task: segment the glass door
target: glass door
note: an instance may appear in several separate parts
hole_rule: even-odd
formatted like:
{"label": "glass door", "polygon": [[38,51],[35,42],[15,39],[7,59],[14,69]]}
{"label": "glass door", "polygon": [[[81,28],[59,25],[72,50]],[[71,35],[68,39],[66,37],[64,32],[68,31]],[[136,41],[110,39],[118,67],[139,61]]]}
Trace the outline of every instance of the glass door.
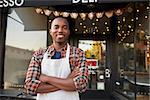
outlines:
{"label": "glass door", "polygon": [[78,47],[85,51],[86,56],[87,60],[88,67],[89,69],[89,73],[90,77],[89,78],[89,82],[88,89],[91,90],[105,90],[105,69],[106,63],[105,65],[106,59],[105,60],[106,56],[105,58],[106,48],[106,41],[102,41],[86,40],[79,40],[79,42]]}

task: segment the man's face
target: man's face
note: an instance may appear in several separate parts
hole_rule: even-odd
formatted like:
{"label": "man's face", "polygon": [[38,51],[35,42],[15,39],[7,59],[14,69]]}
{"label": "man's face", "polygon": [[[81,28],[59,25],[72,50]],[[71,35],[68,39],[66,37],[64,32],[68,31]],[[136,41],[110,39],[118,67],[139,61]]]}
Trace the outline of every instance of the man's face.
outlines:
{"label": "man's face", "polygon": [[67,40],[70,34],[69,25],[66,19],[62,18],[57,18],[53,20],[51,24],[50,34],[51,34],[53,41],[53,42],[58,43],[65,43]]}

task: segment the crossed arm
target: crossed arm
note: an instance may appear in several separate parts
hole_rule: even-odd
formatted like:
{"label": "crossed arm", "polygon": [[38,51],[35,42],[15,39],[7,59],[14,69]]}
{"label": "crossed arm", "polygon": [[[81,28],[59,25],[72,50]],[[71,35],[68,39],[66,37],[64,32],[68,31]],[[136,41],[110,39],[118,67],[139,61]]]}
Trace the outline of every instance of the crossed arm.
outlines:
{"label": "crossed arm", "polygon": [[49,76],[42,74],[41,74],[39,79],[41,82],[39,86],[38,87],[36,92],[39,93],[44,93],[53,92],[59,90],[74,91],[76,90],[76,88],[74,84],[73,78],[77,76],[79,73],[80,75],[79,70],[78,68],[75,68],[73,71],[66,79],[60,78]]}
{"label": "crossed arm", "polygon": [[84,92],[86,89],[88,82],[88,68],[86,64],[86,61],[84,53],[81,53],[79,57],[80,59],[77,64],[74,68],[73,70],[68,77],[64,79],[55,77],[48,76],[41,74],[41,56],[41,52],[43,51],[38,51],[40,52],[35,52],[31,60],[26,74],[25,85],[26,93],[32,95],[38,93],[46,93],[53,92],[59,90],[73,91],[76,90],[80,92]]}

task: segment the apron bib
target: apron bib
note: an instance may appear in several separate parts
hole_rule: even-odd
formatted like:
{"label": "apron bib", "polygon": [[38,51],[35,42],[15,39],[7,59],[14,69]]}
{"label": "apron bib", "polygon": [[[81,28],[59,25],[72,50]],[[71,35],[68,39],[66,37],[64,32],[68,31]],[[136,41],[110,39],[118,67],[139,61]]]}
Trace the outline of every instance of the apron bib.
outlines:
{"label": "apron bib", "polygon": [[[57,59],[48,59],[47,52],[44,54],[43,59],[41,63],[41,70],[42,74],[44,74],[50,76],[62,78],[67,78],[68,76],[71,72],[69,61],[70,47],[68,43],[67,48],[66,56],[65,58]],[[47,93],[41,94],[37,94],[37,100],[79,100],[79,95],[77,91],[70,91],[58,90],[58,91]]]}

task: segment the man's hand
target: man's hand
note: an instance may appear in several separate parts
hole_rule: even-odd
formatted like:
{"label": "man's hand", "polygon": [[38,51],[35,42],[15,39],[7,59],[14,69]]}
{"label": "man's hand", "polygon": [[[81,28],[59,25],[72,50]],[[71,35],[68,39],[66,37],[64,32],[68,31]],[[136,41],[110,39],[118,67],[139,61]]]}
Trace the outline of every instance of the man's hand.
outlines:
{"label": "man's hand", "polygon": [[69,75],[67,78],[73,78],[79,75],[80,73],[79,68],[78,67],[74,68],[74,69]]}
{"label": "man's hand", "polygon": [[43,82],[44,83],[46,83],[47,82],[48,76],[44,74],[41,74],[39,80]]}

